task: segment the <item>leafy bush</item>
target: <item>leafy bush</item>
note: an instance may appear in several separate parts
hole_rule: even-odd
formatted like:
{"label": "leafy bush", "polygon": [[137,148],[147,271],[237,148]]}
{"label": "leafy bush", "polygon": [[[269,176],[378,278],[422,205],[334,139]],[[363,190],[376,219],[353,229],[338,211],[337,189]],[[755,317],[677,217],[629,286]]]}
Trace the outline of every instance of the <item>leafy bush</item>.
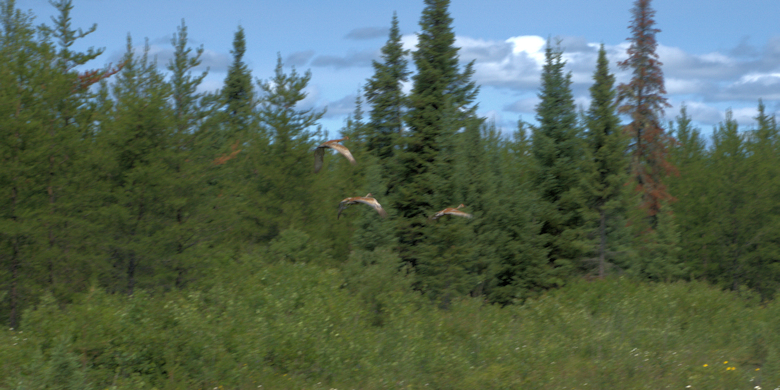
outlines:
{"label": "leafy bush", "polygon": [[614,388],[775,388],[780,382],[780,306],[773,302],[763,306],[738,294],[720,291],[702,283],[642,284],[626,278],[576,282],[518,306],[501,307],[470,298],[457,299],[444,311],[408,288],[408,277],[397,269],[397,257],[380,249],[370,252],[354,252],[341,271],[307,263],[243,258],[217,276],[208,290],[149,295],[140,292],[133,296],[113,295],[97,290],[86,293],[69,306],[60,307],[50,297],[24,315],[22,329],[0,332],[0,388],[113,388],[120,389],[259,388],[419,388],[483,389]]}

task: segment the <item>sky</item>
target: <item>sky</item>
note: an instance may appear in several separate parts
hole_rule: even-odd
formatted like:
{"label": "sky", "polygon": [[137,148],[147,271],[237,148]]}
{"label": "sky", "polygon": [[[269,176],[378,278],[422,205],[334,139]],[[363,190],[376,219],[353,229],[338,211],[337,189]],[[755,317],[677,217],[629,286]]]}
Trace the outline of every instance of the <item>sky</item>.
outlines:
{"label": "sky", "polygon": [[[133,50],[141,54],[146,43],[162,71],[173,55],[172,37],[182,23],[186,24],[191,47],[205,49],[198,72],[209,71],[201,89],[216,90],[222,86],[230,62],[233,39],[239,25],[245,29],[247,47],[244,59],[256,80],[265,81],[272,77],[278,58],[282,59],[288,73],[293,66],[298,73],[312,72],[306,99],[300,103],[300,108],[328,109],[320,124],[333,136],[343,127],[346,116],[354,112],[356,96],[373,73],[372,60],[380,60],[380,50],[387,41],[392,17],[396,12],[405,47],[414,50],[424,0],[288,0],[284,1],[232,0],[213,1],[199,0],[73,0],[72,27],[87,29],[95,23],[97,30],[80,41],[74,49],[104,48],[105,52],[87,67],[100,68],[119,61],[127,49],[128,37],[132,39]],[[618,83],[629,81],[629,72],[618,69],[617,62],[626,58],[633,0],[451,0],[449,9],[462,65],[475,60],[474,80],[480,86],[478,114],[492,120],[507,133],[514,130],[519,119],[534,123],[546,40],[560,40],[577,105],[586,111],[599,45],[603,43]],[[759,98],[763,100],[769,115],[780,111],[780,1],[735,0],[654,0],[658,47],[669,104],[665,119],[674,120],[684,103],[695,124],[706,134],[725,117],[729,109],[744,131],[754,125]],[[16,0],[16,8],[35,14],[35,24],[50,24],[56,10],[45,0]]]}

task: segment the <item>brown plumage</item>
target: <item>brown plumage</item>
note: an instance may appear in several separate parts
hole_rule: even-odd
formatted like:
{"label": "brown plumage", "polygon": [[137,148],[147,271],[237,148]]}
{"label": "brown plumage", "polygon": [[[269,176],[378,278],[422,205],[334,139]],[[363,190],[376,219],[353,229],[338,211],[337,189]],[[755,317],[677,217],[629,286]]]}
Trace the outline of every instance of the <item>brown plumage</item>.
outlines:
{"label": "brown plumage", "polygon": [[316,173],[322,168],[323,164],[325,149],[329,148],[335,150],[349,160],[352,165],[356,164],[355,160],[348,149],[344,146],[338,143],[344,140],[348,140],[350,137],[345,137],[341,139],[332,140],[325,142],[318,146],[315,150],[315,159],[314,172]]}
{"label": "brown plumage", "polygon": [[368,205],[375,209],[383,218],[387,217],[387,213],[382,207],[377,200],[373,198],[371,192],[364,197],[350,197],[346,198],[340,202],[337,218],[338,219],[343,210],[349,206],[354,204],[361,203]]}
{"label": "brown plumage", "polygon": [[459,210],[460,208],[465,207],[464,204],[460,204],[457,208],[446,208],[438,212],[431,217],[430,217],[433,221],[445,215],[460,216],[458,217],[472,218],[472,215]]}

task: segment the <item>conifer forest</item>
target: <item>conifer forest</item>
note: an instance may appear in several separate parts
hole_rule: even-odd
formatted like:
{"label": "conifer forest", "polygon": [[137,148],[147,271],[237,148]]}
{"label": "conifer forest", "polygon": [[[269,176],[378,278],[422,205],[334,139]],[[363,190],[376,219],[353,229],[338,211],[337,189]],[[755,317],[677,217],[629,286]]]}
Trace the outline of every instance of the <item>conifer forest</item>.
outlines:
{"label": "conifer forest", "polygon": [[[300,108],[312,75],[278,61],[272,78],[257,80],[242,57],[252,46],[238,25],[232,44],[232,61],[221,89],[209,92],[198,89],[207,74],[195,70],[205,49],[190,44],[185,23],[172,27],[174,58],[163,65],[128,38],[124,58],[98,69],[85,69],[103,50],[74,51],[71,46],[96,28],[71,25],[72,0],[52,0],[59,16],[41,25],[12,0],[0,1],[0,341],[0,389],[683,389],[770,389],[780,387],[780,130],[761,100],[755,126],[741,127],[730,113],[711,132],[697,128],[685,109],[670,113],[656,38],[658,32],[651,0],[628,1],[627,60],[610,64],[603,46],[593,67],[589,108],[575,105],[563,47],[553,38],[547,42],[534,123],[520,121],[509,131],[478,115],[479,87],[473,80],[474,63],[460,64],[448,0],[425,0],[415,50],[403,49],[397,15],[388,15],[389,35],[339,136],[327,136],[319,123],[325,112]],[[629,71],[630,82],[616,83],[615,70]]]}

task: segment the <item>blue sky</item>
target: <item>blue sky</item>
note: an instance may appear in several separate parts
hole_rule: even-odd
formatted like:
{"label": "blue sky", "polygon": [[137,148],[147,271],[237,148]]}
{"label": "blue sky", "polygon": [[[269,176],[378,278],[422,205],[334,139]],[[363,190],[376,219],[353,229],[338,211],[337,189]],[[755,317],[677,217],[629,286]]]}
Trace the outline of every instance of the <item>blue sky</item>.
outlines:
{"label": "blue sky", "polygon": [[[300,73],[310,69],[313,75],[303,107],[329,108],[321,123],[332,134],[342,128],[346,115],[352,112],[356,95],[372,72],[371,59],[378,59],[380,48],[385,44],[393,12],[397,13],[405,44],[413,50],[424,4],[422,0],[262,1],[258,0],[188,1],[160,0],[74,0],[73,27],[86,28],[97,23],[97,31],[82,40],[77,49],[89,47],[105,48],[105,53],[90,66],[94,68],[117,62],[125,51],[128,33],[140,52],[146,38],[162,69],[172,54],[171,36],[184,19],[192,47],[204,46],[203,66],[210,69],[203,89],[219,89],[226,75],[234,33],[240,24],[245,30],[247,42],[246,61],[254,77],[265,81],[272,76],[278,53],[287,66],[295,66]],[[545,41],[548,37],[561,38],[568,69],[572,74],[576,103],[586,109],[599,43],[603,43],[608,51],[611,69],[621,82],[628,80],[628,74],[617,69],[616,62],[625,58],[633,0],[553,0],[539,1],[503,0],[451,0],[450,10],[462,62],[476,60],[475,81],[480,85],[479,114],[496,120],[498,125],[511,131],[519,118],[533,122]],[[678,114],[681,103],[705,133],[724,118],[729,107],[744,130],[752,126],[759,97],[763,99],[770,114],[780,110],[780,1],[688,0],[655,0],[659,48],[671,107],[665,114],[670,121]],[[37,24],[49,23],[55,9],[45,0],[17,0],[17,8],[34,12]]]}

